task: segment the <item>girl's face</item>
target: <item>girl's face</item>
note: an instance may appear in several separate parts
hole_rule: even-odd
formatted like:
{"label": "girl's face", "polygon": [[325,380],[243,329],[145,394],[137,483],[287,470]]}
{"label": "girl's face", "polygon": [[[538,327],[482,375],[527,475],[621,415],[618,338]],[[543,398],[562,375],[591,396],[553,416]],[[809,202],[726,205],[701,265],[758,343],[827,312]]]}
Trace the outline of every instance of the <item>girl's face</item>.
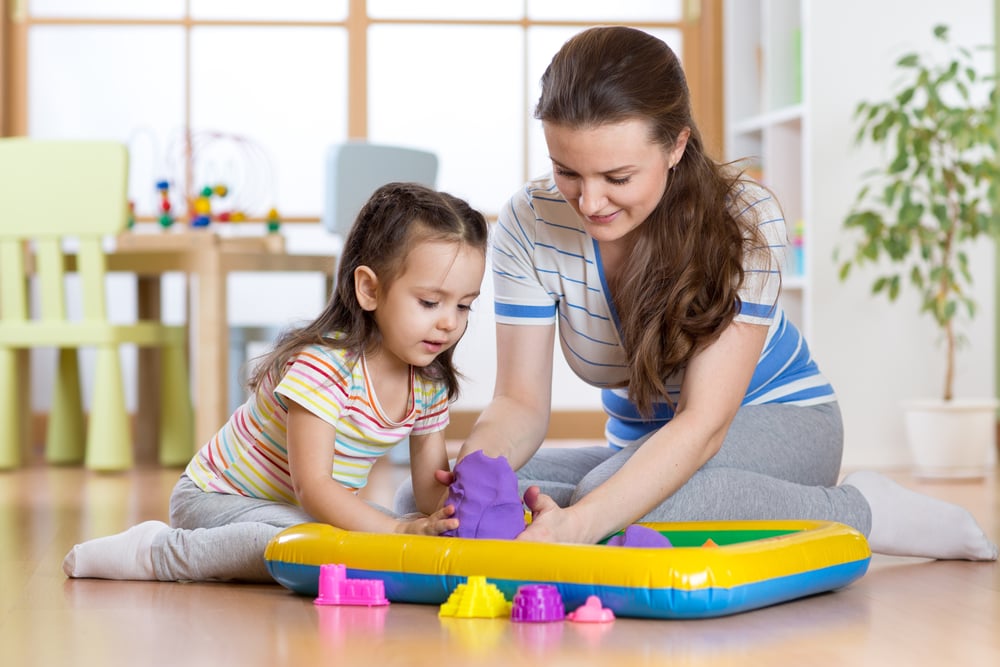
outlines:
{"label": "girl's face", "polygon": [[689,132],[685,130],[670,150],[652,141],[648,124],[645,120],[633,119],[617,123],[585,128],[575,128],[549,123],[542,124],[552,164],[555,183],[560,192],[581,218],[588,233],[599,242],[612,243],[625,237],[644,222],[659,203],[665,191],[670,170],[683,155]]}
{"label": "girl's face", "polygon": [[366,309],[373,312],[382,337],[381,351],[407,366],[426,367],[441,353],[455,345],[465,332],[472,304],[479,295],[485,268],[485,257],[483,251],[461,243],[434,241],[424,241],[416,244],[407,254],[402,273],[387,286],[366,266],[356,269],[359,303]]}

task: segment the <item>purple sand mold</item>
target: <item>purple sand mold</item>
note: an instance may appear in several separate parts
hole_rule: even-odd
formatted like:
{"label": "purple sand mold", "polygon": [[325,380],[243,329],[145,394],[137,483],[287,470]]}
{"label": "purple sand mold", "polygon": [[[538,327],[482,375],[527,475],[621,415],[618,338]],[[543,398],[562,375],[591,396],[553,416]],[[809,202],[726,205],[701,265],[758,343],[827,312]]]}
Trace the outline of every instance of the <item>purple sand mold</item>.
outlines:
{"label": "purple sand mold", "polygon": [[556,586],[547,584],[537,584],[535,585],[521,585],[513,598],[511,620],[517,622],[542,622],[561,621],[566,617],[563,600]]}
{"label": "purple sand mold", "polygon": [[668,538],[657,531],[647,527],[639,525],[629,525],[623,533],[615,535],[608,540],[606,544],[610,546],[640,547],[651,548],[670,548],[672,545]]}
{"label": "purple sand mold", "polygon": [[455,506],[455,517],[459,519],[459,528],[447,531],[442,536],[490,539],[513,539],[525,529],[524,511],[518,491],[517,477],[505,457],[492,458],[477,450],[459,461],[454,468],[455,480],[451,485],[446,503]]}

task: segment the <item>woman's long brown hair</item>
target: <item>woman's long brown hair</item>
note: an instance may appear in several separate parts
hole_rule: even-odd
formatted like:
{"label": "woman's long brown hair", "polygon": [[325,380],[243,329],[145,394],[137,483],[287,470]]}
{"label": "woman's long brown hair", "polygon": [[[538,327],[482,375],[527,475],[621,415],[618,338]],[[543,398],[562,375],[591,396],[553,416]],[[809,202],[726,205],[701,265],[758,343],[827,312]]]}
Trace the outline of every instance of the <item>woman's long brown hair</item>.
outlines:
{"label": "woman's long brown hair", "polygon": [[666,383],[669,376],[685,366],[696,352],[716,339],[737,314],[740,306],[739,289],[744,280],[744,255],[749,252],[769,252],[756,225],[740,225],[731,214],[732,198],[739,198],[741,176],[728,165],[719,165],[706,154],[701,136],[692,118],[688,86],[678,58],[664,42],[642,31],[625,27],[604,27],[585,30],[569,40],[555,56],[541,79],[542,92],[534,116],[545,123],[581,129],[639,119],[649,124],[651,140],[669,151],[686,128],[690,133],[682,158],[669,174],[666,190],[657,207],[635,232],[631,253],[611,287],[611,295],[618,314],[628,365],[627,387],[631,399],[643,415],[651,415],[654,401],[669,400]]}

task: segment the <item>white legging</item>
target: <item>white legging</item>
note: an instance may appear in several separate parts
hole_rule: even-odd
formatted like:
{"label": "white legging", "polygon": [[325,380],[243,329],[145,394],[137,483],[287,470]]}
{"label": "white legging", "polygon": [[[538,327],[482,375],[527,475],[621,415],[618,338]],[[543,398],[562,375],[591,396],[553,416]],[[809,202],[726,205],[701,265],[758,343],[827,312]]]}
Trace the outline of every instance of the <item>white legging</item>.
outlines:
{"label": "white legging", "polygon": [[[647,521],[753,520],[808,519],[838,521],[869,535],[872,515],[867,500],[852,486],[836,486],[843,452],[843,425],[837,403],[806,407],[781,404],[746,406],[739,410],[718,453],[703,466],[680,489],[641,519]],[[568,506],[596,488],[622,467],[642,443],[637,443],[619,451],[609,447],[549,448],[541,449],[517,472],[521,494],[530,485],[537,485],[561,506]],[[397,491],[394,506],[398,513],[416,511],[411,486],[408,481]]]}

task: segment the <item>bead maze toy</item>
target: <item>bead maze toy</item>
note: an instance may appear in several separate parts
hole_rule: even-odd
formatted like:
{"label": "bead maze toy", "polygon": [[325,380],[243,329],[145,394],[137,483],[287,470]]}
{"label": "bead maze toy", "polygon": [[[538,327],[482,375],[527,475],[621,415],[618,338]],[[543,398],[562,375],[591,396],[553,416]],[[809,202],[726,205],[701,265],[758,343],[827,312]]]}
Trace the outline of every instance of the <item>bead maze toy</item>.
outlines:
{"label": "bead maze toy", "polygon": [[838,522],[802,521],[740,521],[636,524],[660,533],[674,546],[665,548],[595,545],[549,544],[509,540],[347,532],[325,524],[307,523],[286,529],[270,542],[264,554],[268,568],[275,580],[297,594],[316,596],[319,565],[332,562],[345,564],[349,576],[384,581],[386,598],[395,602],[441,604],[471,576],[485,576],[505,596],[512,599],[520,586],[539,584],[555,585],[568,609],[584,605],[594,595],[616,616],[666,619],[716,617],[754,609],[844,587],[866,573],[872,553],[863,534]]}
{"label": "bead maze toy", "polygon": [[248,216],[264,216],[269,232],[277,232],[281,221],[276,209],[268,204],[276,199],[275,180],[270,158],[263,147],[248,137],[224,132],[180,130],[170,138],[162,160],[157,160],[156,170],[163,176],[155,182],[159,194],[157,215],[160,226],[166,229],[182,219],[195,228],[208,226],[214,222],[227,223],[245,221]]}
{"label": "bead maze toy", "polygon": [[171,212],[172,206],[170,199],[170,188],[169,181],[160,179],[156,184],[156,188],[160,195],[159,212],[159,216],[158,220],[161,227],[165,229],[171,227],[174,222],[174,218]]}

